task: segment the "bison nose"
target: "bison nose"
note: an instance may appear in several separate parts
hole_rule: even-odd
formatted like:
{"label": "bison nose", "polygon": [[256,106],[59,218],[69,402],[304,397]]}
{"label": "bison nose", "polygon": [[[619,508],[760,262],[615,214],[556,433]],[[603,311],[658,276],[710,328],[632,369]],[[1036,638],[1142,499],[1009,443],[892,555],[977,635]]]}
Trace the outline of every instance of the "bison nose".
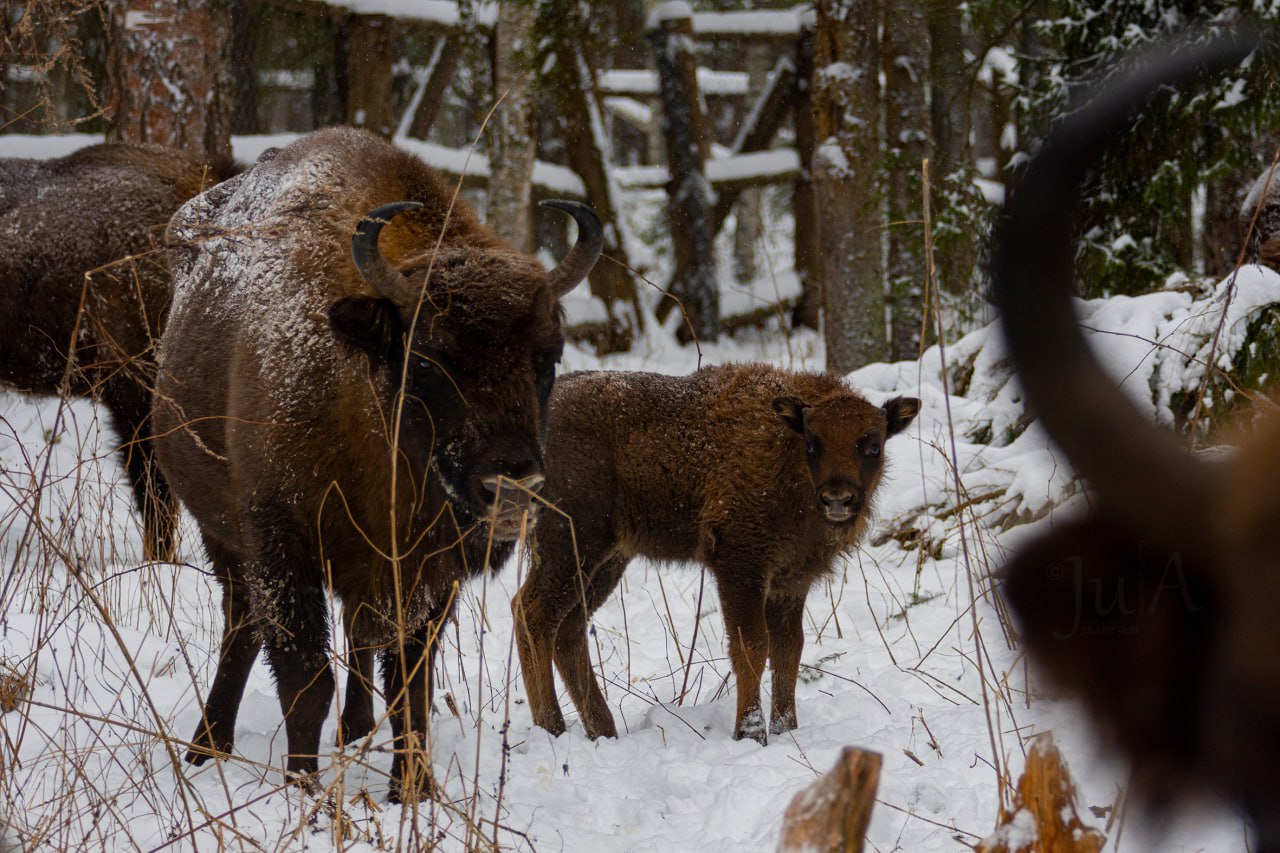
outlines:
{"label": "bison nose", "polygon": [[481,478],[480,483],[484,502],[495,510],[498,515],[523,512],[535,513],[537,506],[534,497],[541,491],[546,478],[539,472],[518,478],[504,475],[491,475]]}
{"label": "bison nose", "polygon": [[820,490],[819,499],[823,510],[828,520],[836,522],[850,520],[856,513],[860,504],[857,493],[851,488],[847,486],[828,486]]}

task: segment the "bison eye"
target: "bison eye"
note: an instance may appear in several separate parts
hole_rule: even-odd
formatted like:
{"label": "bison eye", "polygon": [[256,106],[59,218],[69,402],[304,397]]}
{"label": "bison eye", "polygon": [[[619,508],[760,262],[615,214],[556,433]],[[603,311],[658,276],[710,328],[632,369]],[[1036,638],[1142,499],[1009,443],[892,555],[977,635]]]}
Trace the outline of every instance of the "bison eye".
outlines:
{"label": "bison eye", "polygon": [[866,443],[862,449],[863,454],[869,457],[876,457],[880,455],[881,451],[881,444],[877,439]]}
{"label": "bison eye", "polygon": [[808,456],[814,456],[817,452],[816,442],[810,439],[805,442],[805,451]]}

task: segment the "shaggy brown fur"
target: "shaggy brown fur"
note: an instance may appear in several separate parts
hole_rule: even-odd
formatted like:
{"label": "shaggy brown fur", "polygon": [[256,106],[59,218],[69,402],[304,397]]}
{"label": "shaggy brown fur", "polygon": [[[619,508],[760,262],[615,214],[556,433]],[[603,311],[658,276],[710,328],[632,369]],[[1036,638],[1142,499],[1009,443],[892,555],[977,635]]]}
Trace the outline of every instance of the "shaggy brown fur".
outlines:
{"label": "shaggy brown fur", "polygon": [[[580,227],[579,244],[554,272],[501,242],[462,201],[450,211],[453,189],[416,158],[364,131],[342,128],[317,132],[263,158],[247,173],[193,200],[174,217],[169,236],[177,246],[174,305],[163,341],[156,413],[160,465],[199,526],[223,592],[225,627],[222,655],[189,761],[231,751],[237,710],[248,672],[262,644],[275,674],[288,737],[290,776],[315,772],[321,729],[335,685],[328,659],[327,588],[342,602],[355,665],[341,726],[346,741],[364,735],[373,723],[366,689],[373,648],[383,649],[384,688],[399,749],[392,762],[393,796],[420,760],[431,687],[433,638],[451,612],[458,586],[474,572],[490,533],[503,549],[518,533],[529,495],[541,482],[544,409],[563,344],[558,296],[582,278],[599,253],[599,222],[585,209],[572,208]],[[351,238],[370,212],[391,222],[365,242]],[[421,206],[404,212],[381,207],[403,199]]]}
{"label": "shaggy brown fur", "polygon": [[1119,392],[1088,351],[1072,310],[1072,218],[1079,206],[1078,187],[1107,146],[1126,125],[1128,114],[1155,90],[1240,61],[1251,47],[1223,39],[1200,49],[1153,57],[1059,127],[1033,161],[999,235],[995,281],[1007,337],[1030,405],[1076,467],[1096,488],[1095,510],[1089,518],[1054,530],[1021,550],[1005,569],[1004,590],[1030,655],[1054,681],[1079,695],[1104,732],[1134,761],[1137,789],[1156,799],[1180,790],[1210,790],[1236,801],[1253,819],[1259,836],[1254,850],[1280,852],[1280,585],[1280,477],[1280,422],[1272,418],[1254,441],[1226,460],[1210,463],[1188,457],[1173,436],[1157,429]]}
{"label": "shaggy brown fur", "polygon": [[144,551],[148,559],[166,557],[172,552],[175,509],[165,481],[151,466],[150,400],[155,378],[154,343],[160,333],[169,303],[168,273],[157,240],[173,212],[186,200],[235,171],[231,163],[202,164],[177,151],[154,146],[120,144],[90,146],[53,160],[0,159],[0,302],[4,313],[0,320],[0,383],[34,394],[96,396],[105,406],[122,443],[119,450],[145,523]]}
{"label": "shaggy brown fur", "polygon": [[553,390],[544,495],[559,511],[544,513],[536,530],[533,566],[515,601],[518,647],[534,722],[556,735],[566,728],[555,695],[551,660],[558,666],[590,737],[616,736],[615,723],[591,671],[586,634],[587,620],[615,587],[632,557],[700,562],[711,571],[720,593],[738,697],[735,736],[767,741],[759,689],[766,659],[772,663],[773,683],[772,732],[779,733],[796,727],[794,691],[803,643],[802,612],[809,587],[829,572],[837,555],[853,549],[864,531],[883,468],[883,442],[909,425],[920,408],[916,398],[896,398],[877,408],[830,375],[789,372],[758,363],[705,368],[685,378],[639,373],[577,373],[562,378]]}

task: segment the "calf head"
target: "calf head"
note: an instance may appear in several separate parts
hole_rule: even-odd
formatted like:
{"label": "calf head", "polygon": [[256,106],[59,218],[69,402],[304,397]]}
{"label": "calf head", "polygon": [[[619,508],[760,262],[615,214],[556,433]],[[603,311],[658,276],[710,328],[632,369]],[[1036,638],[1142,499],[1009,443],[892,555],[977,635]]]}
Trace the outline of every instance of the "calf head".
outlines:
{"label": "calf head", "polygon": [[880,408],[853,394],[842,394],[811,404],[795,396],[778,396],[772,402],[774,410],[786,425],[803,437],[806,462],[813,487],[816,506],[828,522],[835,525],[853,525],[859,518],[879,480],[883,467],[883,445],[888,438],[904,430],[919,413],[919,399],[900,397],[891,399]]}
{"label": "calf head", "polygon": [[509,250],[450,244],[426,248],[401,272],[378,251],[378,233],[391,218],[421,206],[414,202],[400,202],[375,208],[360,224],[352,242],[352,261],[376,295],[344,297],[330,306],[330,324],[338,338],[371,357],[376,377],[386,387],[390,419],[399,411],[398,447],[421,487],[426,477],[435,476],[464,522],[488,519],[498,540],[518,537],[524,513],[537,511],[533,498],[542,484],[542,446],[547,404],[564,341],[559,299],[584,278],[601,252],[602,232],[599,220],[587,207],[570,201],[544,202],[568,213],[579,223],[578,243],[554,270],[546,271],[533,259]]}

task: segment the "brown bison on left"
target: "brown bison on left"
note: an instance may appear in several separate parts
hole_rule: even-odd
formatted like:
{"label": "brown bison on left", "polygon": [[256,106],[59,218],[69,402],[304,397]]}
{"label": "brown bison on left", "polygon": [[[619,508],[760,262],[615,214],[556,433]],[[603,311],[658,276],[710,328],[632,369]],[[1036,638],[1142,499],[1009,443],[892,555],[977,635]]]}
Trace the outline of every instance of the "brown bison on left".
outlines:
{"label": "brown bison on left", "polygon": [[489,231],[438,175],[415,157],[362,130],[321,130],[261,159],[248,172],[191,201],[173,218],[168,236],[176,247],[174,302],[161,347],[156,414],[159,464],[196,520],[222,589],[225,624],[220,662],[188,759],[197,763],[232,750],[237,706],[261,645],[275,676],[288,739],[287,775],[301,778],[317,771],[321,729],[334,693],[327,605],[330,590],[341,602],[353,661],[340,731],[346,741],[365,735],[373,724],[367,688],[375,648],[381,650],[385,693],[397,747],[391,768],[393,797],[426,784],[423,754],[436,634],[451,612],[459,585],[480,568],[488,541],[509,548],[541,482],[545,407],[563,345],[559,298],[583,279],[601,251],[601,228],[591,211],[573,202],[552,202],[579,222],[579,241],[555,269],[548,270]]}
{"label": "brown bison on left", "polygon": [[207,165],[182,152],[151,145],[110,144],[89,146],[57,160],[0,159],[0,287],[4,335],[0,335],[0,383],[22,391],[45,395],[95,396],[105,407],[121,444],[119,452],[144,519],[144,553],[150,560],[172,556],[175,510],[167,485],[152,466],[150,413],[155,370],[154,350],[169,304],[169,275],[161,249],[163,229],[179,205],[236,170],[233,162],[222,160]]}
{"label": "brown bison on left", "polygon": [[[586,630],[589,617],[604,602],[633,558],[700,562],[712,571],[720,596],[738,696],[734,737],[767,742],[767,732],[780,733],[796,728],[795,688],[803,645],[803,607],[810,587],[831,572],[836,557],[853,549],[863,534],[884,467],[884,443],[914,421],[920,400],[898,397],[876,407],[835,376],[790,372],[757,363],[704,368],[687,377],[615,372],[569,374],[558,382],[552,396],[544,496],[556,509],[544,513],[536,530],[533,566],[514,603],[518,649],[534,722],[556,735],[566,728],[553,685],[552,660],[560,670],[589,737],[617,736],[615,722],[591,670]],[[773,705],[768,730],[759,696],[765,661],[773,668]]]}

